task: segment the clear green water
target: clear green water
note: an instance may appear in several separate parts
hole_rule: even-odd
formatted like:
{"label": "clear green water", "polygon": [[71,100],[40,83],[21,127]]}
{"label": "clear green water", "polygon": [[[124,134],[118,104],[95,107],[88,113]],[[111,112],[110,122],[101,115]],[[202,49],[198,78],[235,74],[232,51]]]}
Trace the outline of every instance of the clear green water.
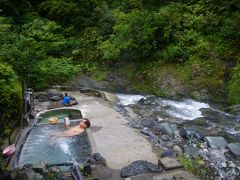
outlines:
{"label": "clear green water", "polygon": [[[18,164],[23,165],[29,163],[33,164],[43,160],[47,161],[49,163],[63,163],[73,159],[79,163],[84,162],[91,154],[91,148],[88,137],[86,132],[76,136],[70,137],[63,137],[53,136],[54,132],[63,132],[64,130],[63,124],[58,124],[56,125],[40,125],[34,126],[27,139],[23,146],[19,159]],[[75,122],[72,125],[76,124],[80,122]]]}
{"label": "clear green water", "polygon": [[[76,136],[70,137],[61,137],[54,135],[56,132],[60,133],[64,131],[63,119],[68,116],[72,126],[77,125],[82,118],[81,111],[76,109],[59,109],[55,109],[47,111],[41,114],[38,118],[37,124],[33,127],[29,135],[22,148],[20,156],[18,162],[19,166],[28,163],[34,164],[40,161],[44,160],[51,164],[52,163],[64,163],[70,160],[74,160],[80,163],[85,161],[91,154],[91,148],[88,137],[86,132]],[[51,117],[58,117],[58,123],[54,125],[49,125],[48,122]]]}
{"label": "clear green water", "polygon": [[58,119],[58,123],[63,123],[63,119],[68,116],[70,120],[74,120],[83,118],[82,117],[81,111],[80,110],[72,109],[52,109],[54,110],[47,111],[43,113],[39,116],[37,124],[38,123],[48,123],[49,118],[53,117],[57,117]]}

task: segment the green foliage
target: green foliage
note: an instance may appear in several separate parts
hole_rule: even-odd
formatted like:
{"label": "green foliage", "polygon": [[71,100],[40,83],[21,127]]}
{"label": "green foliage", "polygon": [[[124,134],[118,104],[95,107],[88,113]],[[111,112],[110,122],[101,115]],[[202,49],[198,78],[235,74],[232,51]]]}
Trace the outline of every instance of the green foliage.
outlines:
{"label": "green foliage", "polygon": [[154,34],[155,30],[156,29],[152,23],[153,18],[153,14],[151,12],[144,10],[133,10],[129,13],[125,13],[118,10],[114,12],[117,18],[116,23],[113,27],[113,31],[114,35],[113,35],[100,46],[100,48],[103,52],[103,57],[106,58],[117,59],[121,52],[123,59],[129,59],[133,58],[135,59],[142,58],[150,56],[151,52],[156,48],[156,42]]}
{"label": "green foliage", "polygon": [[71,20],[71,17],[77,16],[80,10],[78,7],[77,3],[75,3],[72,1],[68,2],[63,0],[45,0],[47,1],[42,1],[40,5],[39,6],[41,12],[42,10],[42,13],[46,13],[46,16],[50,18],[50,19],[67,22],[67,21]]}
{"label": "green foliage", "polygon": [[99,48],[102,52],[103,53],[102,58],[106,60],[111,60],[118,59],[120,55],[120,49],[113,44],[112,44],[110,40],[107,40],[103,42],[99,47]]}
{"label": "green foliage", "polygon": [[198,157],[195,159],[191,159],[184,154],[185,155],[182,155],[178,156],[178,158],[180,162],[183,166],[185,170],[191,172],[200,177],[203,179],[206,177],[207,169],[201,165],[201,161],[202,162],[204,161],[199,157]]}
{"label": "green foliage", "polygon": [[33,77],[33,80],[30,82],[34,83],[34,84],[37,89],[40,88],[46,88],[50,85],[62,83],[67,80],[72,78],[78,72],[79,68],[79,66],[78,65],[74,65],[71,63],[71,59],[63,58],[61,59],[57,58],[53,58],[49,57],[48,59],[40,61],[34,66],[33,73],[36,77]]}
{"label": "green foliage", "polygon": [[228,92],[229,90],[228,97],[228,101],[232,104],[239,104],[240,102],[240,98],[239,94],[240,92],[240,64],[239,64],[232,70],[231,77],[231,78],[228,85]]}
{"label": "green foliage", "polygon": [[0,35],[2,35],[4,44],[0,45],[0,55],[1,61],[11,64],[13,68],[17,73],[20,76],[27,80],[27,81],[33,88],[40,89],[44,88],[56,83],[61,83],[65,80],[72,77],[77,71],[80,66],[72,64],[70,56],[69,48],[74,45],[69,43],[66,37],[61,32],[61,27],[54,22],[42,19],[35,19],[33,21],[23,25],[20,31],[19,35],[14,31],[3,31]]}
{"label": "green foliage", "polygon": [[124,0],[120,1],[106,0],[82,0],[78,1],[50,0],[35,1],[21,0],[19,4],[12,0],[0,2],[3,15],[11,15],[12,18],[0,17],[0,61],[10,65],[18,76],[24,79],[34,87],[38,89],[44,88],[56,83],[61,83],[71,77],[78,71],[83,72],[91,72],[91,74],[98,74],[101,80],[104,73],[95,71],[99,71],[103,68],[107,73],[107,68],[123,63],[134,63],[136,68],[133,73],[129,73],[127,77],[135,82],[139,77],[144,79],[144,84],[136,83],[136,89],[162,94],[157,88],[159,76],[167,76],[167,66],[171,69],[170,73],[180,82],[191,88],[200,87],[220,96],[223,94],[214,92],[224,90],[224,84],[228,84],[229,102],[238,103],[237,93],[238,89],[237,67],[232,71],[230,83],[226,83],[229,70],[227,66],[231,62],[237,62],[239,58],[239,46],[240,42],[239,27],[240,7],[238,1],[234,0],[228,1],[204,0],[175,0],[169,1],[163,0],[159,1],[153,0]]}
{"label": "green foliage", "polygon": [[[96,21],[99,21],[99,17],[102,18],[104,13],[103,3],[104,4],[106,4],[105,1],[87,0],[74,1],[72,0],[67,1],[61,0],[46,0],[44,1],[43,1],[38,5],[39,9],[39,13],[48,18],[52,20],[54,20],[62,24],[67,25],[74,25],[76,29],[81,30],[85,29],[86,27],[95,26],[96,26]],[[100,17],[99,15],[100,14],[96,12],[100,10],[100,11],[102,13]]]}
{"label": "green foliage", "polygon": [[15,73],[11,67],[7,65],[0,62],[0,125],[0,136],[8,136],[11,130],[11,129],[16,123],[19,117],[19,113],[21,101],[20,99],[21,95],[21,90],[20,85],[17,80],[17,77]]}

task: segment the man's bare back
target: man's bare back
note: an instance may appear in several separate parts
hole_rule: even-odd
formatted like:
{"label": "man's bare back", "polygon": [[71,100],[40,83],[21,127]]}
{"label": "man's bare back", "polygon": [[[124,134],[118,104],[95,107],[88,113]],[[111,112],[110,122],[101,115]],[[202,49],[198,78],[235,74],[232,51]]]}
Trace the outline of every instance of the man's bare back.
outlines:
{"label": "man's bare back", "polygon": [[79,134],[85,131],[85,129],[83,128],[78,127],[80,126],[74,126],[76,127],[71,127],[63,132],[63,136],[74,136]]}
{"label": "man's bare back", "polygon": [[55,136],[68,137],[78,135],[84,132],[86,129],[87,128],[90,126],[90,121],[88,119],[84,118],[79,124],[79,125],[72,127],[68,127],[68,129],[63,132],[58,132],[54,133]]}

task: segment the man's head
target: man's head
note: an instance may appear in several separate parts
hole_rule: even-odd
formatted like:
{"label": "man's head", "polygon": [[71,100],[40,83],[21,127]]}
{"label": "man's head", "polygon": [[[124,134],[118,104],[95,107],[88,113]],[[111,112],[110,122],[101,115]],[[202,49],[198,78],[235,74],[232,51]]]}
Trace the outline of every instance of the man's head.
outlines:
{"label": "man's head", "polygon": [[68,96],[68,93],[65,93],[65,96]]}
{"label": "man's head", "polygon": [[86,118],[83,118],[81,122],[80,121],[80,126],[85,128],[89,128],[91,124],[90,125],[90,120]]}

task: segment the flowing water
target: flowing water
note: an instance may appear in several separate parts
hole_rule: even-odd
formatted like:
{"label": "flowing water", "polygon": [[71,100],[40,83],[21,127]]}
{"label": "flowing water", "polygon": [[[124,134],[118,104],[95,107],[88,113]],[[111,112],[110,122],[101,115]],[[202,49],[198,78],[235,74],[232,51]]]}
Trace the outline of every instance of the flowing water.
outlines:
{"label": "flowing water", "polygon": [[150,96],[155,98],[150,98],[151,102],[146,105],[138,103],[138,106],[141,106],[146,109],[150,109],[158,114],[158,118],[163,120],[166,118],[174,118],[186,121],[188,122],[188,126],[194,125],[196,121],[201,120],[209,125],[207,130],[208,132],[209,126],[214,127],[219,131],[223,131],[232,135],[238,140],[240,140],[240,117],[230,114],[208,104],[209,103],[199,102],[191,99],[171,100],[153,96],[130,95],[120,94],[116,94],[119,99],[119,104],[125,106],[137,104],[140,99],[148,99]]}
{"label": "flowing water", "polygon": [[63,124],[58,124],[56,125],[38,125],[34,126],[27,139],[22,149],[21,154],[19,158],[18,164],[22,165],[28,163],[33,164],[45,159],[49,163],[64,163],[70,160],[74,160],[80,163],[86,160],[91,154],[91,147],[86,132],[83,133],[77,136],[69,137],[59,137],[52,134],[59,132],[64,132]]}

